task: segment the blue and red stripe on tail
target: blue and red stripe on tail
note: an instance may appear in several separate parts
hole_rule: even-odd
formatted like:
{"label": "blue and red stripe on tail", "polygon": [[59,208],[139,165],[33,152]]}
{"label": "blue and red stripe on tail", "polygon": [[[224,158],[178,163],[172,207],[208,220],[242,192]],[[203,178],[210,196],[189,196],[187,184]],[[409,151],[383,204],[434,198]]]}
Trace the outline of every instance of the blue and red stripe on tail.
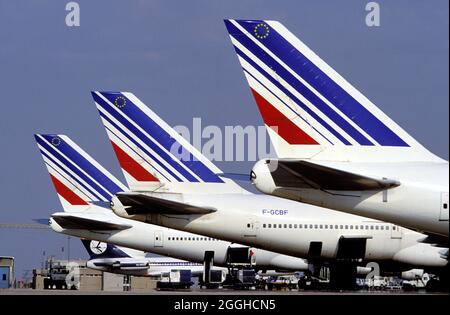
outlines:
{"label": "blue and red stripe on tail", "polygon": [[36,134],[35,137],[37,144],[56,190],[65,210],[70,211],[72,206],[85,206],[93,202],[103,202],[108,203],[116,193],[127,190],[125,186],[99,164],[89,155],[65,135],[51,134]]}

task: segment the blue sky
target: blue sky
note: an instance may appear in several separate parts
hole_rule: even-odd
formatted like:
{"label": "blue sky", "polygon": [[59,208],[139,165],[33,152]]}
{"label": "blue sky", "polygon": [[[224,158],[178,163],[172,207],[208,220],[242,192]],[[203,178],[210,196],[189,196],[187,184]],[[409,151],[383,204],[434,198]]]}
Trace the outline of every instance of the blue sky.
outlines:
{"label": "blue sky", "polygon": [[[29,222],[34,218],[46,218],[53,212],[60,211],[60,205],[34,142],[33,134],[39,132],[67,134],[122,180],[121,175],[90,95],[90,90],[127,90],[133,92],[172,125],[192,125],[192,117],[201,117],[204,125],[262,125],[261,120],[229,40],[222,19],[227,18],[250,18],[279,20],[378,106],[431,151],[446,159],[449,154],[449,98],[448,85],[449,25],[447,0],[419,1],[378,1],[381,7],[381,27],[371,29],[365,25],[365,1],[335,1],[331,0],[299,1],[238,0],[224,1],[199,0],[127,1],[78,1],[81,9],[81,27],[67,28],[65,21],[67,1],[42,0],[38,1],[0,0],[0,85],[1,89],[0,142],[1,152],[0,175],[0,191],[1,197],[0,222]],[[67,245],[67,238],[50,231],[18,230],[0,230],[0,255],[16,256],[17,276],[21,276],[24,270],[40,266],[43,253],[66,257],[60,248]],[[247,173],[254,162],[225,162],[219,164],[225,171]],[[71,257],[86,257],[80,243],[72,238]]]}

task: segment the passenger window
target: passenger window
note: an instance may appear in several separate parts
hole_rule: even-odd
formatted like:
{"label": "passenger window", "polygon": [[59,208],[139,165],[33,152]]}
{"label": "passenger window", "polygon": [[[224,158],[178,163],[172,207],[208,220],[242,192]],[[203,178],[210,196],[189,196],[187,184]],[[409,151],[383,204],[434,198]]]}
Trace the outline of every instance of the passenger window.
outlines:
{"label": "passenger window", "polygon": [[278,227],[281,228],[282,228],[282,224],[279,224]]}
{"label": "passenger window", "polygon": [[291,229],[292,228],[292,224],[289,224],[289,228]]}
{"label": "passenger window", "polygon": [[294,224],[294,229],[297,229],[297,224]]}
{"label": "passenger window", "polygon": [[379,226],[374,227],[377,229],[375,230],[379,230]]}
{"label": "passenger window", "polygon": [[268,228],[271,228],[272,227],[271,224],[268,224]]}
{"label": "passenger window", "polygon": [[284,228],[286,229],[287,228],[287,224],[284,224]]}
{"label": "passenger window", "polygon": [[263,224],[263,228],[266,228],[266,224]]}
{"label": "passenger window", "polygon": [[374,226],[370,226],[370,229],[373,230],[374,230]]}
{"label": "passenger window", "polygon": [[348,230],[349,226],[348,228],[348,225],[345,225],[345,229]]}
{"label": "passenger window", "polygon": [[316,230],[318,227],[317,223],[314,227]]}
{"label": "passenger window", "polygon": [[323,225],[320,225],[320,229],[323,229]]}

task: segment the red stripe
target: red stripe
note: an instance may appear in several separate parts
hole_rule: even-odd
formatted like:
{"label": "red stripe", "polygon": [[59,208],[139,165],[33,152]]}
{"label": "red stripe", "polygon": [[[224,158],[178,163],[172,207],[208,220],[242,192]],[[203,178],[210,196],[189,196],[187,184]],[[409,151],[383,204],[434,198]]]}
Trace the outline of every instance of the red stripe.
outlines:
{"label": "red stripe", "polygon": [[299,145],[316,145],[319,143],[316,141],[301,129],[288,118],[279,111],[263,97],[258,93],[255,90],[251,89],[252,92],[261,114],[266,125],[267,125],[274,130],[285,140],[290,144]]}
{"label": "red stripe", "polygon": [[76,194],[70,189],[65,185],[57,179],[57,178],[50,174],[53,183],[56,189],[57,193],[61,196],[72,205],[88,205],[88,203]]}
{"label": "red stripe", "polygon": [[133,159],[129,155],[113,142],[111,141],[114,150],[121,166],[125,171],[138,181],[158,182],[159,180],[149,172]]}

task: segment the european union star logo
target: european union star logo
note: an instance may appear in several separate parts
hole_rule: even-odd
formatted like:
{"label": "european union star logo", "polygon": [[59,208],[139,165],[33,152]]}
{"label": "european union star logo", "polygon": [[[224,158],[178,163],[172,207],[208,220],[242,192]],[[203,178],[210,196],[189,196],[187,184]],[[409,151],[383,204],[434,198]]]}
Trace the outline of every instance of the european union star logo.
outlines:
{"label": "european union star logo", "polygon": [[268,25],[264,23],[258,23],[254,28],[254,32],[253,30],[255,37],[257,37],[259,39],[264,39],[268,37],[270,33],[270,29]]}
{"label": "european union star logo", "polygon": [[125,107],[126,103],[126,98],[122,96],[117,96],[114,102],[114,103],[117,108],[121,108]]}

